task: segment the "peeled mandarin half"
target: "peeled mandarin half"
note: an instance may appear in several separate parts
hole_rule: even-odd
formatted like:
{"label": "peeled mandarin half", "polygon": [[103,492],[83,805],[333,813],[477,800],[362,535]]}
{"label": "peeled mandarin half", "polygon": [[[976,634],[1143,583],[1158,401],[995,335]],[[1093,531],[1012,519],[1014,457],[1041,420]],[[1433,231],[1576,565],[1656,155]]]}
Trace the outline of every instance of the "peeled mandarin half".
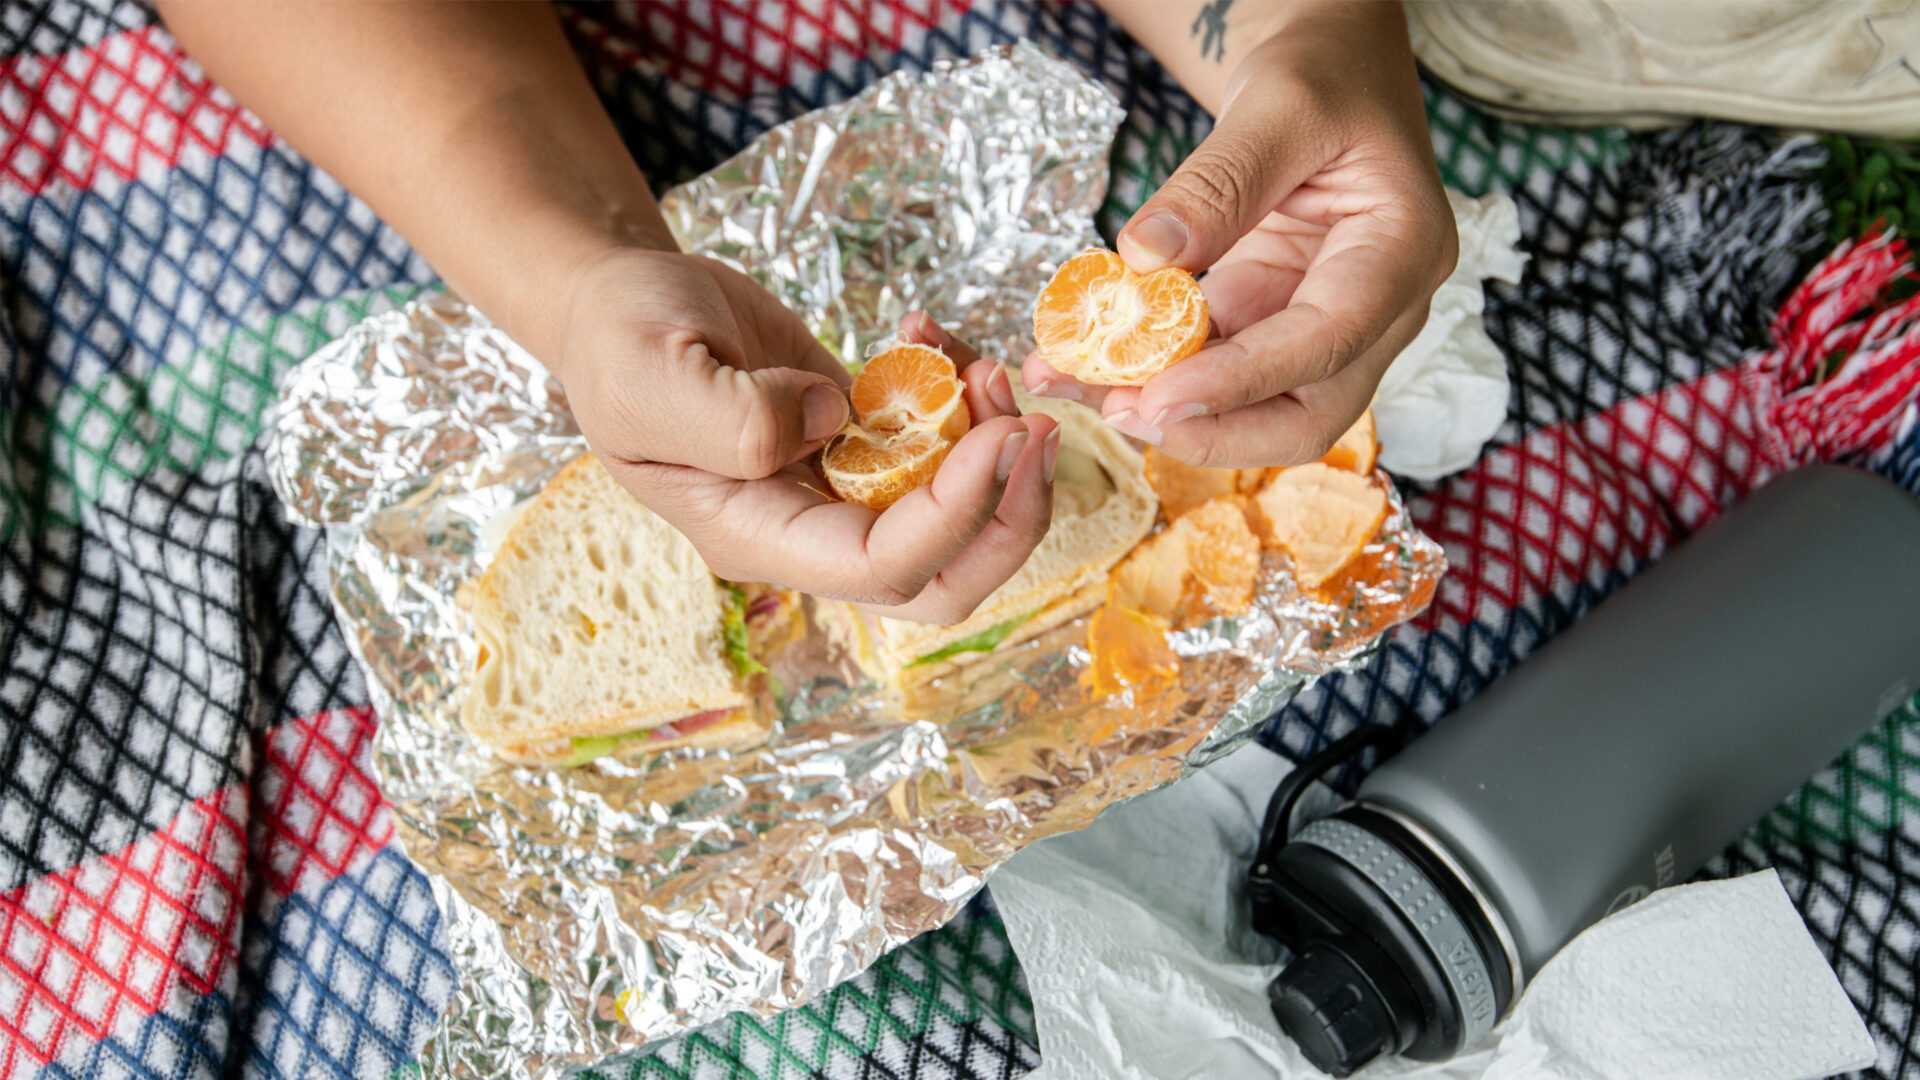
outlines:
{"label": "peeled mandarin half", "polygon": [[1320,460],[1328,466],[1364,476],[1371,473],[1377,458],[1378,446],[1373,415],[1369,407]]}
{"label": "peeled mandarin half", "polygon": [[850,395],[856,421],[826,446],[821,468],[834,493],[844,500],[882,511],[910,492],[929,483],[955,443],[970,427],[971,417],[955,367],[941,351],[925,345],[905,344],[889,348],[870,359],[855,380]]}
{"label": "peeled mandarin half", "polygon": [[1351,564],[1377,532],[1388,512],[1387,494],[1365,477],[1318,462],[1284,470],[1252,500],[1255,523],[1266,541],[1288,553],[1297,582],[1306,590],[1317,590]]}
{"label": "peeled mandarin half", "polygon": [[900,343],[872,357],[857,376],[849,395],[860,426],[872,433],[895,434],[907,431],[933,431],[950,441],[956,441],[970,429],[971,416],[963,396],[963,387],[953,362],[935,347]]}
{"label": "peeled mandarin half", "polygon": [[1034,338],[1043,358],[1056,370],[1091,385],[1141,385],[1158,372],[1198,351],[1207,339],[1211,323],[1207,302],[1192,274],[1170,266],[1144,275],[1133,272],[1114,251],[1090,250],[1067,261],[1039,295],[1034,316]]}

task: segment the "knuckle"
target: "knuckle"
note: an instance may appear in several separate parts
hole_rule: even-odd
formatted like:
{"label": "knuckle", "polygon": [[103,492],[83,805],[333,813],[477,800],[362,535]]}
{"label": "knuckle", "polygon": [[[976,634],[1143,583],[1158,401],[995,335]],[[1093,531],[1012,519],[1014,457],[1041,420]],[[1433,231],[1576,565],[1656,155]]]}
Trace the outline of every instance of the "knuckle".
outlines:
{"label": "knuckle", "polygon": [[887,607],[902,607],[914,601],[919,593],[890,585],[881,584],[876,587],[870,602]]}
{"label": "knuckle", "polygon": [[931,576],[923,579],[916,575],[897,577],[888,567],[874,567],[869,580],[870,587],[866,602],[872,604],[893,607],[902,606],[911,603],[923,593]]}
{"label": "knuckle", "polygon": [[1284,456],[1286,465],[1306,464],[1323,458],[1333,447],[1349,425],[1333,423],[1323,415],[1313,414],[1305,422],[1292,425],[1287,437],[1283,441],[1283,445],[1290,445],[1292,452]]}
{"label": "knuckle", "polygon": [[1366,335],[1349,321],[1335,316],[1315,305],[1311,309],[1318,322],[1320,331],[1312,337],[1319,345],[1308,358],[1309,383],[1321,381],[1339,372],[1362,352],[1367,342]]}
{"label": "knuckle", "polygon": [[1241,207],[1251,195],[1254,187],[1257,158],[1256,152],[1243,136],[1222,134],[1211,139],[1183,165],[1169,185],[1198,213],[1211,217],[1223,216]]}
{"label": "knuckle", "polygon": [[1336,432],[1323,426],[1302,435],[1302,449],[1299,457],[1302,462],[1319,460],[1332,450],[1344,429]]}
{"label": "knuckle", "polygon": [[1026,540],[1029,549],[1038,545],[1051,528],[1053,512],[1053,503],[1051,498],[1039,500],[1039,507],[1027,532]]}
{"label": "knuckle", "polygon": [[1171,454],[1188,465],[1203,468],[1225,467],[1226,452],[1220,444],[1213,440],[1196,440],[1168,449]]}
{"label": "knuckle", "polygon": [[696,547],[712,575],[727,581],[746,581],[757,580],[755,573],[743,563],[720,553]]}
{"label": "knuckle", "polygon": [[769,396],[763,393],[755,393],[748,397],[744,415],[740,418],[737,448],[737,467],[742,479],[760,479],[772,475],[785,464],[782,453],[780,417]]}
{"label": "knuckle", "polygon": [[1246,195],[1246,185],[1240,167],[1220,154],[1195,154],[1171,186],[1184,196],[1190,210],[1207,217],[1218,217],[1224,209],[1238,207]]}
{"label": "knuckle", "polygon": [[973,606],[953,599],[943,599],[931,605],[925,612],[926,621],[945,627],[952,627],[965,621],[972,614]]}

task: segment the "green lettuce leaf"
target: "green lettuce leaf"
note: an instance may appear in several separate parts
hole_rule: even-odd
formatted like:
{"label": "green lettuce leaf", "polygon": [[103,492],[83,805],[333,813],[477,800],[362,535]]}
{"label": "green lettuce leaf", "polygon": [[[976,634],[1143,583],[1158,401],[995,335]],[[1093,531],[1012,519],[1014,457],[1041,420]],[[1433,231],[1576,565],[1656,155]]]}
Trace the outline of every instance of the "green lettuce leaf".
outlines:
{"label": "green lettuce leaf", "polygon": [[766,667],[757,661],[751,654],[749,650],[746,620],[747,597],[745,592],[737,586],[727,583],[728,600],[723,623],[723,637],[728,659],[737,677],[746,678],[754,674],[767,671]]}
{"label": "green lettuce leaf", "polygon": [[649,735],[648,731],[601,736],[575,737],[570,740],[572,753],[561,763],[565,766],[572,767],[583,765],[614,752],[623,742]]}
{"label": "green lettuce leaf", "polygon": [[937,662],[965,652],[984,652],[991,651],[1006,639],[1015,629],[1038,613],[1029,612],[949,644],[933,652],[917,658],[905,666],[909,668]]}

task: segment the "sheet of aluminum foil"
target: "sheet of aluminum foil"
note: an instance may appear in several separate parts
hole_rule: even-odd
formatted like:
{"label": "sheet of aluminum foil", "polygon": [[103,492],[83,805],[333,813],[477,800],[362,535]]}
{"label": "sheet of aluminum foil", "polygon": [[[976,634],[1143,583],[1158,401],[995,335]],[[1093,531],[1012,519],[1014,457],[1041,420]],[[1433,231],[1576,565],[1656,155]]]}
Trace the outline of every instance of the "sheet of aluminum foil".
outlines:
{"label": "sheet of aluminum foil", "polygon": [[[765,743],[748,751],[681,751],[636,764],[609,759],[571,771],[505,766],[467,738],[458,717],[464,678],[477,657],[456,593],[484,568],[513,510],[584,446],[558,387],[535,360],[457,298],[442,292],[365,320],[291,372],[268,450],[274,482],[292,521],[326,529],[333,604],[381,716],[372,765],[407,854],[429,874],[460,984],[422,1063],[428,1074],[539,1077],[704,1025],[739,1009],[762,1015],[800,1004],[863,970],[890,948],[945,922],[1025,843],[1089,824],[1105,807],[1168,783],[1238,746],[1306,680],[1361,660],[1386,628],[1425,607],[1445,566],[1438,547],[1412,527],[1400,503],[1363,557],[1362,585],[1333,603],[1300,594],[1281,560],[1268,559],[1252,609],[1175,635],[1182,666],[1177,688],[1148,700],[1088,698],[1083,619],[943,679],[911,699],[877,685],[823,623],[772,659],[774,685],[756,703],[772,727]],[[683,246],[737,265],[790,304],[842,358],[854,358],[921,306],[998,359],[1024,355],[1031,300],[1061,261],[1092,244],[1120,109],[1101,87],[1029,45],[1018,45],[919,74],[890,76],[851,101],[795,120],[663,202]]]}

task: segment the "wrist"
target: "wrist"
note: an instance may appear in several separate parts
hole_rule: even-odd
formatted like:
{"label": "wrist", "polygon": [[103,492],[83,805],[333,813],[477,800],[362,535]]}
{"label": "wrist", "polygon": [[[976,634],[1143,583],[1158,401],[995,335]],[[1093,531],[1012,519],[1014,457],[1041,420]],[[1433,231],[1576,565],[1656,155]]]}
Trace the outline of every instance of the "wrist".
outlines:
{"label": "wrist", "polygon": [[1405,19],[1400,3],[1377,0],[1299,0],[1260,8],[1265,18],[1246,24],[1233,52],[1237,54],[1215,104],[1204,101],[1217,118],[1256,76],[1279,70],[1309,82],[1345,84],[1359,73],[1377,67],[1379,59],[1403,52],[1412,68]]}
{"label": "wrist", "polygon": [[679,261],[690,258],[673,246],[664,247],[650,239],[628,242],[616,239],[581,249],[565,273],[555,277],[533,330],[537,346],[515,337],[539,359],[569,393],[588,392],[593,364],[605,356],[590,344],[594,329],[633,310],[635,301],[678,292],[674,282],[684,275]]}
{"label": "wrist", "polygon": [[537,216],[522,223],[526,235],[545,237],[538,251],[525,260],[501,260],[492,266],[498,277],[487,297],[469,297],[521,346],[536,356],[565,387],[573,364],[568,347],[568,331],[605,290],[599,283],[616,263],[631,275],[637,255],[667,256],[680,254],[677,245],[656,209],[648,217],[610,211],[596,220],[541,221]]}

